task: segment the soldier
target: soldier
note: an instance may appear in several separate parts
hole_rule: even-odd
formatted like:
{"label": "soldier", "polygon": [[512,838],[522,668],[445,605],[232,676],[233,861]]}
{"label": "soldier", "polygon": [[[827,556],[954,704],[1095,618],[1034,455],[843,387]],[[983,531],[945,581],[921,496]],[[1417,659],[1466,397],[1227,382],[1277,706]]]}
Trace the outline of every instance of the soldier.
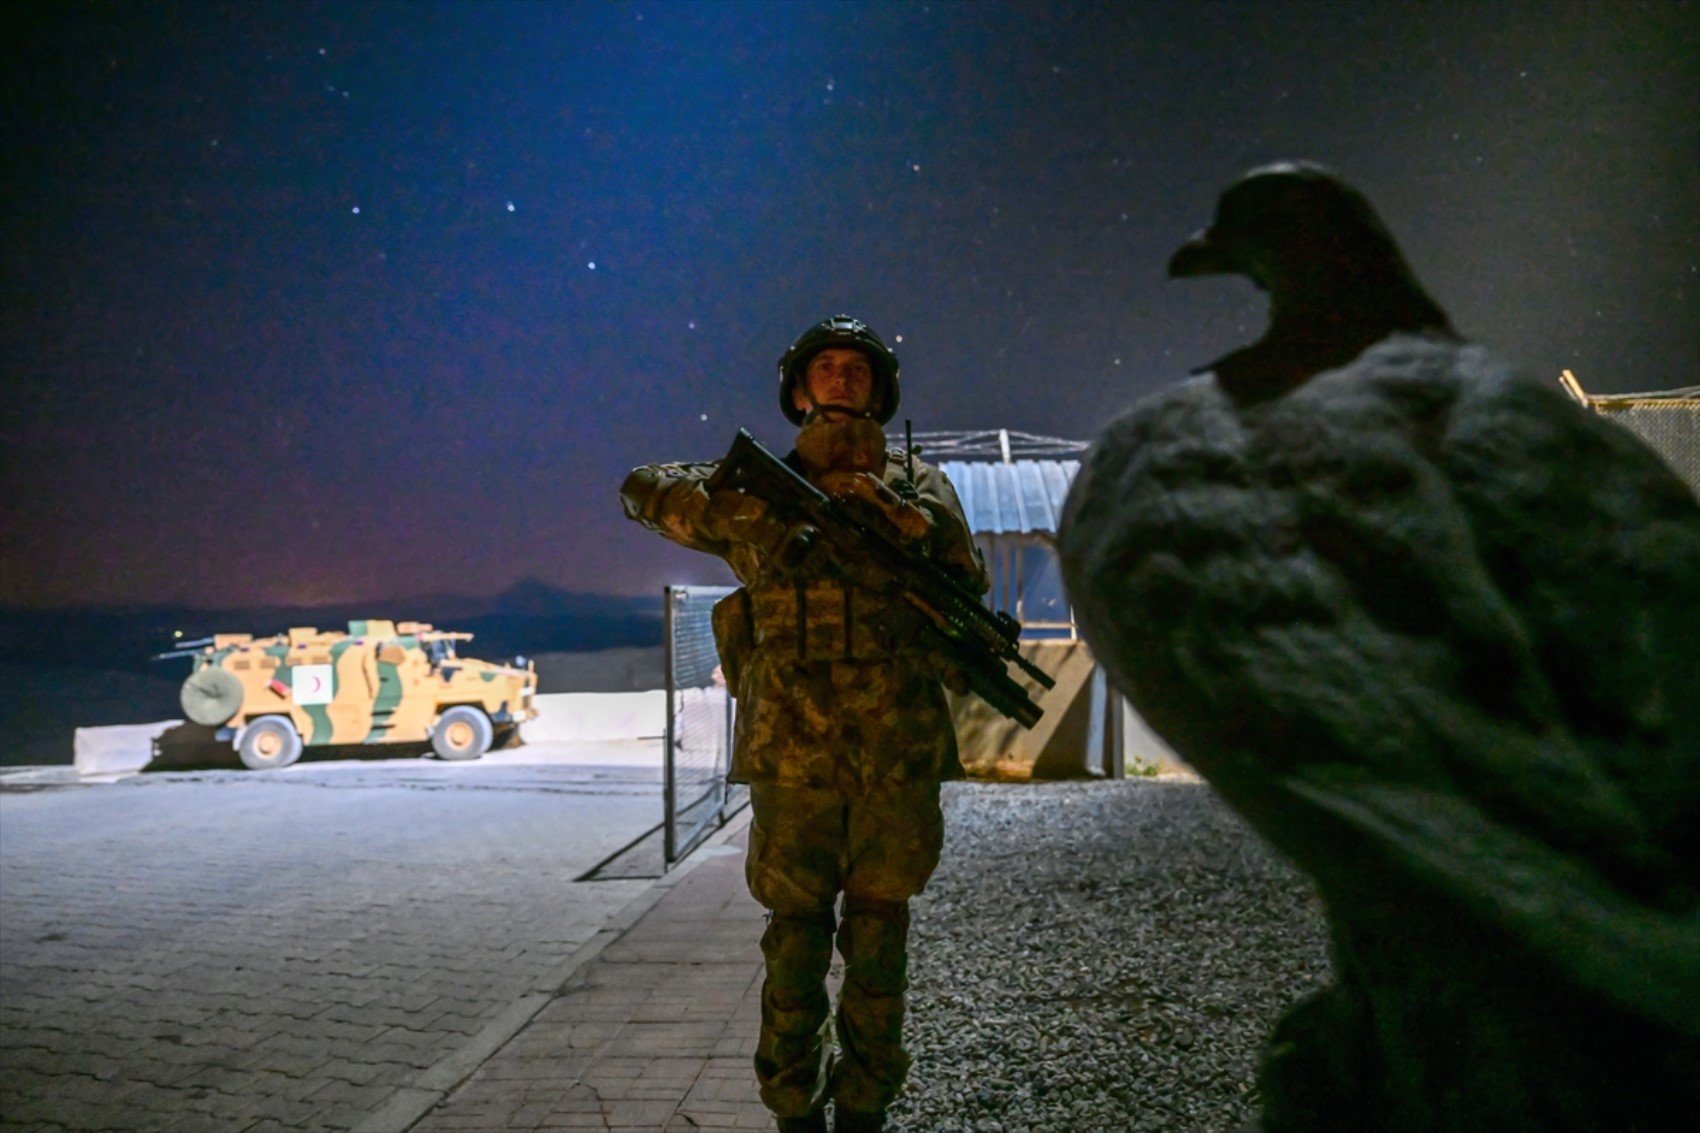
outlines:
{"label": "soldier", "polygon": [[[938,862],[943,834],[939,782],[963,776],[941,682],[966,687],[921,641],[922,620],[904,600],[859,583],[857,562],[804,549],[805,540],[746,492],[704,486],[716,464],[649,465],[634,470],[620,491],[627,515],[678,543],[725,558],[742,585],[713,611],[717,644],[739,711],[729,780],[750,784],[753,817],[746,868],[750,893],[770,911],[761,946],[766,960],[761,1030],[755,1061],[761,1096],[783,1131],[825,1131],[825,1102],[833,1099],[838,1133],[880,1129],[910,1065],[902,1043],[909,899],[920,893]],[[883,429],[899,403],[898,358],[864,322],[837,315],[806,330],[779,359],[779,408],[801,430],[786,463],[869,522],[886,524],[903,543],[925,554],[978,595],[988,588],[986,572],[950,483],[940,471],[886,446]],[[846,967],[837,1010],[837,1053],[832,1048],[826,979],[835,935]]]}

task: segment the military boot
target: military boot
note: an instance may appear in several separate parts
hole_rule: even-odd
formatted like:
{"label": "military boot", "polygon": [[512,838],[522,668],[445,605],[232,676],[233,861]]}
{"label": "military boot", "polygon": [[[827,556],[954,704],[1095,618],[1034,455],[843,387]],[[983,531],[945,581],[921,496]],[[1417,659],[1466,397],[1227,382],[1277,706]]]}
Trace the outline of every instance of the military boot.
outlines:
{"label": "military boot", "polygon": [[827,1133],[827,1125],[824,1107],[801,1117],[777,1117],[778,1133]]}
{"label": "military boot", "polygon": [[836,1112],[834,1124],[834,1133],[882,1133],[885,1128],[885,1110],[861,1111],[839,1108]]}

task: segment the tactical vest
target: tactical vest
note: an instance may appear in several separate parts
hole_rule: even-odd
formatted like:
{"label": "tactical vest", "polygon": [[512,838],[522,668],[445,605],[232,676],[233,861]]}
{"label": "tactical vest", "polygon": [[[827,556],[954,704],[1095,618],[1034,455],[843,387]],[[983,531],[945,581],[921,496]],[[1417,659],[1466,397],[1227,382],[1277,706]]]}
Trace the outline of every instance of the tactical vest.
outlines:
{"label": "tactical vest", "polygon": [[758,649],[784,653],[802,661],[881,661],[893,659],[908,635],[894,606],[902,600],[887,598],[873,591],[829,578],[806,578],[792,582],[752,586],[749,590],[752,643]]}

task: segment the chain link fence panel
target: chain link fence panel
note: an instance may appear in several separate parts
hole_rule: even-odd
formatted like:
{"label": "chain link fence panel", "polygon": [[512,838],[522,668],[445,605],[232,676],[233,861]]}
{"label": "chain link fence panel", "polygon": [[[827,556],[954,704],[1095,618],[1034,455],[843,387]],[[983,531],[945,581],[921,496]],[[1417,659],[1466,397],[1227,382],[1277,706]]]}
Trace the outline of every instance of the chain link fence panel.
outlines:
{"label": "chain link fence panel", "polygon": [[1570,370],[1561,373],[1560,383],[1576,400],[1601,415],[1628,429],[1658,453],[1696,495],[1700,497],[1700,385],[1661,391],[1619,394],[1589,394]]}
{"label": "chain link fence panel", "polygon": [[714,604],[733,591],[730,587],[668,586],[665,596],[666,689],[664,861],[668,867],[683,858],[748,801],[747,786],[728,783],[735,703],[728,693],[713,636],[711,615]]}
{"label": "chain link fence panel", "polygon": [[1700,397],[1690,399],[1674,398],[1666,400],[1621,398],[1594,396],[1590,400],[1596,412],[1630,429],[1658,453],[1685,480],[1696,495],[1700,497]]}

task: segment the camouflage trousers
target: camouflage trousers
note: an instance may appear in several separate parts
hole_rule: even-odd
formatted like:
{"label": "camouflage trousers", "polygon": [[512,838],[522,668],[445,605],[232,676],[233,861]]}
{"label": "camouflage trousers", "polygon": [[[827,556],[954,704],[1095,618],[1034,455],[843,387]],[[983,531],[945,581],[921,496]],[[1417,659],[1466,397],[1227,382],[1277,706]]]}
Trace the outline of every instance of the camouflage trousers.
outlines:
{"label": "camouflage trousers", "polygon": [[[756,782],[750,786],[753,816],[746,867],[750,893],[771,912],[761,944],[766,962],[760,1038],[754,1062],[763,1102],[777,1116],[802,1116],[833,1098],[841,1109],[884,1110],[901,1090],[910,1061],[902,1043],[910,898],[919,894],[939,861],[943,830],[937,783],[869,787],[858,793]],[[836,1016],[838,1052],[833,1056],[831,1011],[826,984],[835,936],[845,967]]]}

